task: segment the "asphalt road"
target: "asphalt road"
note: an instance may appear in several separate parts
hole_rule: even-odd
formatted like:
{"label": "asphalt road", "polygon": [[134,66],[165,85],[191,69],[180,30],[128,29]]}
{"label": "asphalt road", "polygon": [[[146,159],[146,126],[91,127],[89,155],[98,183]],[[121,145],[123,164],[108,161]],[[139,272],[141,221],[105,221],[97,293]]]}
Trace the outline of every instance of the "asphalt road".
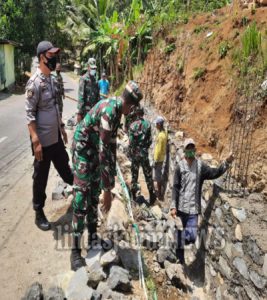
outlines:
{"label": "asphalt road", "polygon": [[[22,95],[10,95],[0,101],[0,201],[3,196],[14,184],[22,174],[18,176],[16,169],[20,162],[26,159],[31,154],[29,137],[24,106],[25,104],[25,97],[23,93]],[[65,94],[77,99],[77,94],[78,84],[70,77],[63,74],[63,78],[65,87]],[[66,119],[75,114],[76,106],[76,102],[73,101],[66,98],[64,101],[63,119]],[[12,174],[12,175],[9,181],[8,174]]]}

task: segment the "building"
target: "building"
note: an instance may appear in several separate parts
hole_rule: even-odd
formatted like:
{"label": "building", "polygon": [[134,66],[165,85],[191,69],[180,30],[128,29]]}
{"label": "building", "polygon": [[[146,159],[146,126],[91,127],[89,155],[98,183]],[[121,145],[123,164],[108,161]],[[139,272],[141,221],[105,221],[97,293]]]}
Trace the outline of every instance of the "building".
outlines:
{"label": "building", "polygon": [[14,55],[14,48],[19,45],[19,44],[13,41],[0,39],[0,91],[11,86],[15,83],[15,74]]}

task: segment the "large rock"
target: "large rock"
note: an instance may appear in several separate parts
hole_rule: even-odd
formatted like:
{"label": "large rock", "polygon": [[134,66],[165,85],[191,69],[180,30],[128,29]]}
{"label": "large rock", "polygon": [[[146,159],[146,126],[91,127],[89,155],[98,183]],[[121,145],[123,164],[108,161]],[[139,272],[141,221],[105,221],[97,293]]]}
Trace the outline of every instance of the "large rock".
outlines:
{"label": "large rock", "polygon": [[93,288],[95,288],[98,286],[99,282],[103,281],[107,277],[104,271],[103,270],[102,265],[101,267],[100,262],[96,261],[92,266],[90,269],[88,276],[88,285]]}
{"label": "large rock", "polygon": [[176,256],[172,250],[172,249],[166,246],[163,246],[159,248],[157,252],[157,260],[161,266],[162,265],[163,265],[166,260],[172,263],[175,263],[177,260]]}
{"label": "large rock", "polygon": [[248,253],[252,259],[255,263],[261,266],[263,265],[263,254],[259,247],[258,246],[254,238],[249,237],[249,238],[245,240],[244,245],[245,248]]}
{"label": "large rock", "polygon": [[128,223],[128,215],[125,209],[125,205],[121,201],[116,198],[112,201],[112,203],[111,208],[108,214],[106,227],[107,225],[107,230],[114,233],[114,232],[118,232],[125,231]]}
{"label": "large rock", "polygon": [[242,241],[243,239],[241,228],[240,224],[237,224],[235,230],[235,237],[237,241]]}
{"label": "large rock", "polygon": [[66,294],[66,298],[69,300],[91,300],[93,293],[93,289],[88,287],[87,284],[88,279],[88,275],[86,270],[85,267],[82,267],[77,270],[71,280],[68,288]]}
{"label": "large rock", "polygon": [[87,266],[88,266],[89,270],[90,270],[95,263],[96,262],[100,262],[101,257],[103,253],[103,250],[101,249],[90,249],[88,252],[87,257],[85,258]]}
{"label": "large rock", "polygon": [[125,268],[129,270],[138,270],[138,248],[124,241],[120,241],[118,245],[117,244],[118,250],[118,255],[124,267]]}
{"label": "large rock", "polygon": [[143,233],[141,236],[142,245],[147,249],[149,250],[153,250],[158,249],[159,245],[160,242],[163,237],[163,233],[162,232],[158,232],[154,231],[149,234],[147,233]]}
{"label": "large rock", "polygon": [[168,278],[174,286],[180,289],[185,290],[188,288],[189,281],[186,278],[184,274],[184,270],[181,264],[173,264],[167,261],[165,261],[164,264],[165,270]]}
{"label": "large rock", "polygon": [[249,278],[248,270],[247,267],[246,262],[241,258],[237,257],[233,260],[233,264],[239,272],[244,278],[248,280]]}
{"label": "large rock", "polygon": [[256,272],[252,270],[249,275],[251,280],[258,289],[263,289],[265,287],[266,283],[266,279],[265,279]]}
{"label": "large rock", "polygon": [[110,274],[108,278],[107,283],[110,288],[110,289],[115,290],[121,292],[130,292],[132,288],[132,286],[130,280],[129,272],[126,270],[118,266],[112,266],[110,272]]}
{"label": "large rock", "polygon": [[65,295],[62,289],[58,287],[50,287],[48,291],[45,294],[44,300],[66,300]]}
{"label": "large rock", "polygon": [[243,249],[242,247],[242,243],[236,242],[238,243],[232,244],[232,251],[233,257],[241,257],[241,259],[244,255]]}
{"label": "large rock", "polygon": [[219,261],[220,272],[229,280],[231,280],[232,276],[232,271],[227,262],[222,256],[220,256]]}
{"label": "large rock", "polygon": [[232,207],[231,209],[232,213],[236,219],[240,222],[244,222],[245,221],[247,217],[246,212],[244,208],[234,208]]}
{"label": "large rock", "polygon": [[113,263],[117,263],[119,260],[119,258],[115,250],[113,249],[111,249],[111,250],[103,254],[100,260],[101,265],[104,266],[105,266],[109,265]]}
{"label": "large rock", "polygon": [[37,282],[34,282],[27,291],[23,299],[21,300],[43,300],[43,289],[41,284]]}

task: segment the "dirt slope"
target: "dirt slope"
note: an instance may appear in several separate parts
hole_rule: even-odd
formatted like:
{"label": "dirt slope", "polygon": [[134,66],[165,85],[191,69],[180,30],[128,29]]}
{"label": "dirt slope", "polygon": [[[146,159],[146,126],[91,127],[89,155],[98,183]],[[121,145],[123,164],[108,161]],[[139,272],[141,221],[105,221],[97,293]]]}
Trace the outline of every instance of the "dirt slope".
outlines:
{"label": "dirt slope", "polygon": [[[167,29],[156,37],[156,45],[151,51],[145,63],[141,81],[149,83],[148,87],[143,87],[146,92],[146,98],[151,99],[155,106],[170,122],[173,127],[181,129],[197,140],[200,152],[210,152],[218,159],[229,150],[230,129],[233,104],[237,97],[237,75],[232,62],[232,55],[235,48],[240,45],[240,38],[246,26],[242,26],[241,21],[245,16],[251,24],[255,20],[262,33],[263,40],[266,44],[267,34],[267,8],[259,8],[253,16],[248,9],[238,12],[225,8],[214,13],[196,16],[185,25],[178,25],[174,28]],[[262,178],[266,177],[267,171],[265,162],[267,158],[266,149],[267,132],[266,127],[267,110],[266,105],[257,120],[253,133],[253,163],[250,169],[250,174],[256,170],[261,173]],[[231,48],[224,59],[219,59],[219,46],[222,41],[228,41]],[[170,53],[166,53],[171,44],[175,44],[175,49]],[[203,76],[197,80],[193,77],[204,71]],[[180,73],[180,65],[184,60],[184,70]],[[211,36],[207,37],[210,32]]]}

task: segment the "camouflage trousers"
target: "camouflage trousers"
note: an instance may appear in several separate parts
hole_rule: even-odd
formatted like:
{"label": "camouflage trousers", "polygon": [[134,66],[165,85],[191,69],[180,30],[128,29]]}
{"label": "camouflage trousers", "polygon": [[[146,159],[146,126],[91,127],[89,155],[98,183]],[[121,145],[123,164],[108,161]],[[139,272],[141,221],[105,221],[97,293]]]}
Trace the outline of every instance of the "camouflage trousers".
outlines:
{"label": "camouflage trousers", "polygon": [[92,153],[91,156],[78,154],[74,149],[72,158],[73,160],[74,188],[73,213],[72,225],[74,234],[82,234],[84,230],[85,218],[87,218],[87,222],[88,226],[92,225],[97,223],[97,213],[100,191],[101,193],[100,184],[100,174],[98,166],[99,166],[97,153]]}
{"label": "camouflage trousers", "polygon": [[137,192],[138,188],[138,181],[139,169],[140,165],[142,167],[148,189],[151,194],[154,191],[152,175],[152,168],[151,168],[149,160],[148,155],[143,155],[145,156],[135,156],[132,160],[131,168],[132,178],[132,190],[135,194]]}
{"label": "camouflage trousers", "polygon": [[59,98],[58,96],[58,106],[60,114],[61,118],[62,117],[63,109],[63,99],[61,95]]}

